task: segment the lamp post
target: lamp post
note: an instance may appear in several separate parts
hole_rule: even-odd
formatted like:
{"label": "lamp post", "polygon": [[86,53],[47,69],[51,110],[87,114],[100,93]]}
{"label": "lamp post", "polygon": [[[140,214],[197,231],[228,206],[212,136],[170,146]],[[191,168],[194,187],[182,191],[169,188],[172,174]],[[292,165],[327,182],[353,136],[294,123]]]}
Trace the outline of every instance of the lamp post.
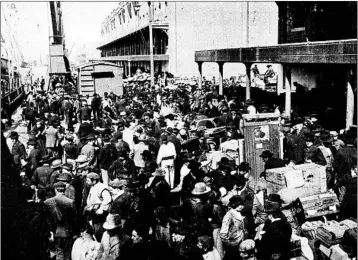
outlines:
{"label": "lamp post", "polygon": [[153,28],[152,24],[153,20],[153,7],[151,3],[152,2],[148,2],[149,8],[149,36],[150,60],[150,68],[151,82],[151,86],[154,86],[154,65],[153,48]]}

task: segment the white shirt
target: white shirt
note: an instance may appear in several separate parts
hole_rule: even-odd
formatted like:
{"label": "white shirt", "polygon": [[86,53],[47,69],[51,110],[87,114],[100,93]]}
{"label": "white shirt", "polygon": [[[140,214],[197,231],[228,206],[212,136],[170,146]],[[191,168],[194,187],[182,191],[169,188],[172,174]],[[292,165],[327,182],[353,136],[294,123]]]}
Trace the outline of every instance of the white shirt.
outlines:
{"label": "white shirt", "polygon": [[257,114],[257,110],[256,109],[253,105],[249,105],[247,108],[248,113],[249,115],[253,115]]}
{"label": "white shirt", "polygon": [[[176,150],[174,144],[170,142],[166,143],[168,144],[162,144],[158,152],[157,160],[157,164],[159,165],[161,164],[162,166],[167,165],[173,165],[174,161],[174,160],[176,157]],[[173,156],[174,159],[168,159],[162,160],[163,158]]]}
{"label": "white shirt", "polygon": [[136,167],[142,167],[142,169],[145,165],[145,162],[141,154],[144,150],[149,150],[149,146],[145,144],[142,142],[141,142],[137,144],[134,144],[133,148],[134,157],[133,159]]}
{"label": "white shirt", "polygon": [[123,141],[127,142],[129,146],[131,151],[133,151],[134,144],[133,139],[134,134],[134,130],[127,128],[126,127],[123,131]]}
{"label": "white shirt", "polygon": [[219,253],[215,247],[213,247],[213,250],[208,252],[205,254],[203,254],[203,256],[204,260],[221,260],[220,254]]}
{"label": "white shirt", "polygon": [[91,187],[87,200],[87,205],[89,205],[89,206],[97,204],[101,204],[100,208],[101,208],[104,210],[108,210],[109,206],[112,201],[112,198],[109,192],[103,192],[107,187],[106,185],[100,182],[99,182],[92,187]]}

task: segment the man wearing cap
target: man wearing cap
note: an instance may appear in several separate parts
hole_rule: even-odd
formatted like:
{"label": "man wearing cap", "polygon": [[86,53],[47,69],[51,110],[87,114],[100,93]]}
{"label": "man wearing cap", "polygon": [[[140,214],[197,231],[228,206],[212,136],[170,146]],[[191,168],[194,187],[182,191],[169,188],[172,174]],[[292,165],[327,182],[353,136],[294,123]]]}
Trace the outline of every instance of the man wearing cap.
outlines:
{"label": "man wearing cap", "polygon": [[96,161],[95,154],[95,149],[93,145],[94,145],[95,138],[94,134],[89,134],[91,135],[88,135],[86,139],[87,139],[87,144],[82,147],[80,155],[84,155],[88,158],[89,162],[89,165],[95,165]]}
{"label": "man wearing cap", "polygon": [[162,144],[158,152],[157,159],[157,164],[161,166],[161,168],[165,170],[166,174],[165,180],[166,178],[166,180],[169,184],[172,190],[174,187],[174,160],[176,159],[176,155],[177,155],[175,147],[173,143],[169,142],[168,143],[168,139],[167,135],[163,135],[161,136]]}
{"label": "man wearing cap", "polygon": [[323,166],[327,165],[326,159],[325,158],[322,152],[317,146],[313,144],[314,140],[314,136],[313,133],[307,133],[305,136],[306,145],[305,154],[305,163],[315,163]]}
{"label": "man wearing cap", "polygon": [[104,144],[102,148],[100,148],[100,149],[98,157],[98,163],[101,170],[102,179],[104,184],[108,186],[109,180],[108,173],[108,169],[116,159],[117,159],[118,155],[116,148],[113,144],[110,143],[110,137],[109,135],[105,135],[102,139]]}
{"label": "man wearing cap", "polygon": [[29,139],[28,144],[27,142],[28,147],[28,151],[29,155],[27,159],[27,160],[29,163],[28,165],[30,169],[32,175],[36,169],[37,168],[42,156],[41,156],[40,152],[37,148],[37,143],[35,139]]}
{"label": "man wearing cap", "polygon": [[82,107],[80,109],[81,120],[83,121],[86,120],[90,120],[91,118],[91,109],[89,107],[87,102],[86,101],[82,103]]}
{"label": "man wearing cap", "polygon": [[120,206],[121,208],[121,203],[122,199],[121,196],[125,197],[128,194],[125,194],[125,186],[127,185],[128,181],[123,179],[121,180],[120,180],[117,178],[108,183],[111,190],[112,200],[113,201],[110,208],[109,213],[121,213]]}
{"label": "man wearing cap", "polygon": [[266,207],[266,212],[268,216],[269,221],[264,223],[263,231],[261,231],[262,238],[259,244],[258,249],[260,253],[261,259],[266,260],[272,259],[273,256],[280,257],[277,259],[290,259],[289,254],[291,246],[291,241],[292,229],[290,225],[285,218],[283,214],[280,210],[280,203],[269,203]]}
{"label": "man wearing cap", "polygon": [[268,150],[264,150],[260,156],[264,162],[265,163],[264,170],[260,175],[260,177],[264,177],[266,180],[266,170],[271,169],[285,167],[285,164],[282,159],[273,157],[273,153],[272,153]]}
{"label": "man wearing cap", "polygon": [[144,162],[144,167],[141,172],[142,173],[147,174],[147,178],[151,174],[156,170],[158,166],[156,162],[153,158],[152,153],[148,150],[144,150],[141,154],[142,157]]}
{"label": "man wearing cap", "polygon": [[78,130],[75,132],[77,132],[80,139],[85,138],[89,135],[92,134],[94,128],[93,125],[94,124],[90,121],[90,117],[86,116],[85,116],[80,119],[82,119],[82,123],[79,126]]}
{"label": "man wearing cap", "polygon": [[25,160],[27,156],[26,150],[24,144],[23,144],[19,141],[19,137],[18,133],[13,131],[14,132],[11,132],[9,137],[11,138],[12,144],[11,153],[13,156],[13,162],[16,166],[20,167],[21,165],[21,160]]}
{"label": "man wearing cap", "polygon": [[74,201],[75,201],[76,197],[76,195],[75,188],[71,185],[72,177],[70,169],[69,171],[70,167],[67,165],[63,165],[62,168],[62,173],[57,177],[57,181],[61,181],[61,182],[65,183],[66,186],[64,195],[70,199]]}
{"label": "man wearing cap", "polygon": [[44,194],[45,199],[44,197],[40,199],[44,200],[53,196],[51,191],[52,189],[51,185],[50,178],[53,172],[53,170],[47,162],[40,167],[37,167],[33,175],[31,180],[31,184],[35,186],[38,190],[38,194]]}
{"label": "man wearing cap", "polygon": [[76,209],[74,203],[74,201],[66,197],[64,194],[66,186],[63,182],[56,182],[54,185],[56,195],[52,198],[48,199],[44,202],[48,209],[51,214],[52,225],[51,226],[51,230],[54,235],[55,246],[56,250],[56,260],[69,260],[71,256],[71,250],[73,238],[78,234],[77,215]]}
{"label": "man wearing cap", "polygon": [[131,179],[133,180],[137,178],[137,174],[135,166],[133,160],[132,161],[129,157],[128,159],[128,153],[124,150],[120,150],[118,153],[118,159],[111,164],[111,165],[108,169],[108,175],[110,180],[112,180],[116,178],[123,179]]}

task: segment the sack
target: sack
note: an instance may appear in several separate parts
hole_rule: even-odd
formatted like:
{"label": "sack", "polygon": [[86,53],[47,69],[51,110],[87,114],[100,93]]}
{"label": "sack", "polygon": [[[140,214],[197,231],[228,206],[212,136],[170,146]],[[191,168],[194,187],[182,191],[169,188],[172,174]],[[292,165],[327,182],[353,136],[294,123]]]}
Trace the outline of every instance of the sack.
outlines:
{"label": "sack", "polygon": [[348,256],[351,258],[355,256],[357,256],[357,228],[358,227],[346,230],[343,236],[342,242],[341,242],[340,246],[346,253],[347,251]]}
{"label": "sack", "polygon": [[62,222],[63,218],[62,214],[58,207],[57,206],[56,202],[54,198],[53,198],[49,200],[52,205],[53,205],[53,209],[54,209],[53,211],[55,215],[56,219],[58,222]]}

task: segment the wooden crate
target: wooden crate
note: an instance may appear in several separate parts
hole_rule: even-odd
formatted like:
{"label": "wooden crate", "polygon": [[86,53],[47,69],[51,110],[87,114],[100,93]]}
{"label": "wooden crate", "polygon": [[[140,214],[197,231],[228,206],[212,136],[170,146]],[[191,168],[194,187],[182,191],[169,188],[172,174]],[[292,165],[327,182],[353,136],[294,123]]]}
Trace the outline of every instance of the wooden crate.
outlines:
{"label": "wooden crate", "polygon": [[302,171],[302,173],[304,180],[304,185],[299,188],[305,190],[304,196],[307,196],[315,194],[323,193],[327,191],[326,178],[326,167],[322,166],[312,163],[308,164],[304,164],[290,167],[285,167],[273,169],[266,170],[266,176],[267,190],[268,194],[273,194],[286,187],[287,187],[286,178],[291,172],[297,174],[298,171]]}

